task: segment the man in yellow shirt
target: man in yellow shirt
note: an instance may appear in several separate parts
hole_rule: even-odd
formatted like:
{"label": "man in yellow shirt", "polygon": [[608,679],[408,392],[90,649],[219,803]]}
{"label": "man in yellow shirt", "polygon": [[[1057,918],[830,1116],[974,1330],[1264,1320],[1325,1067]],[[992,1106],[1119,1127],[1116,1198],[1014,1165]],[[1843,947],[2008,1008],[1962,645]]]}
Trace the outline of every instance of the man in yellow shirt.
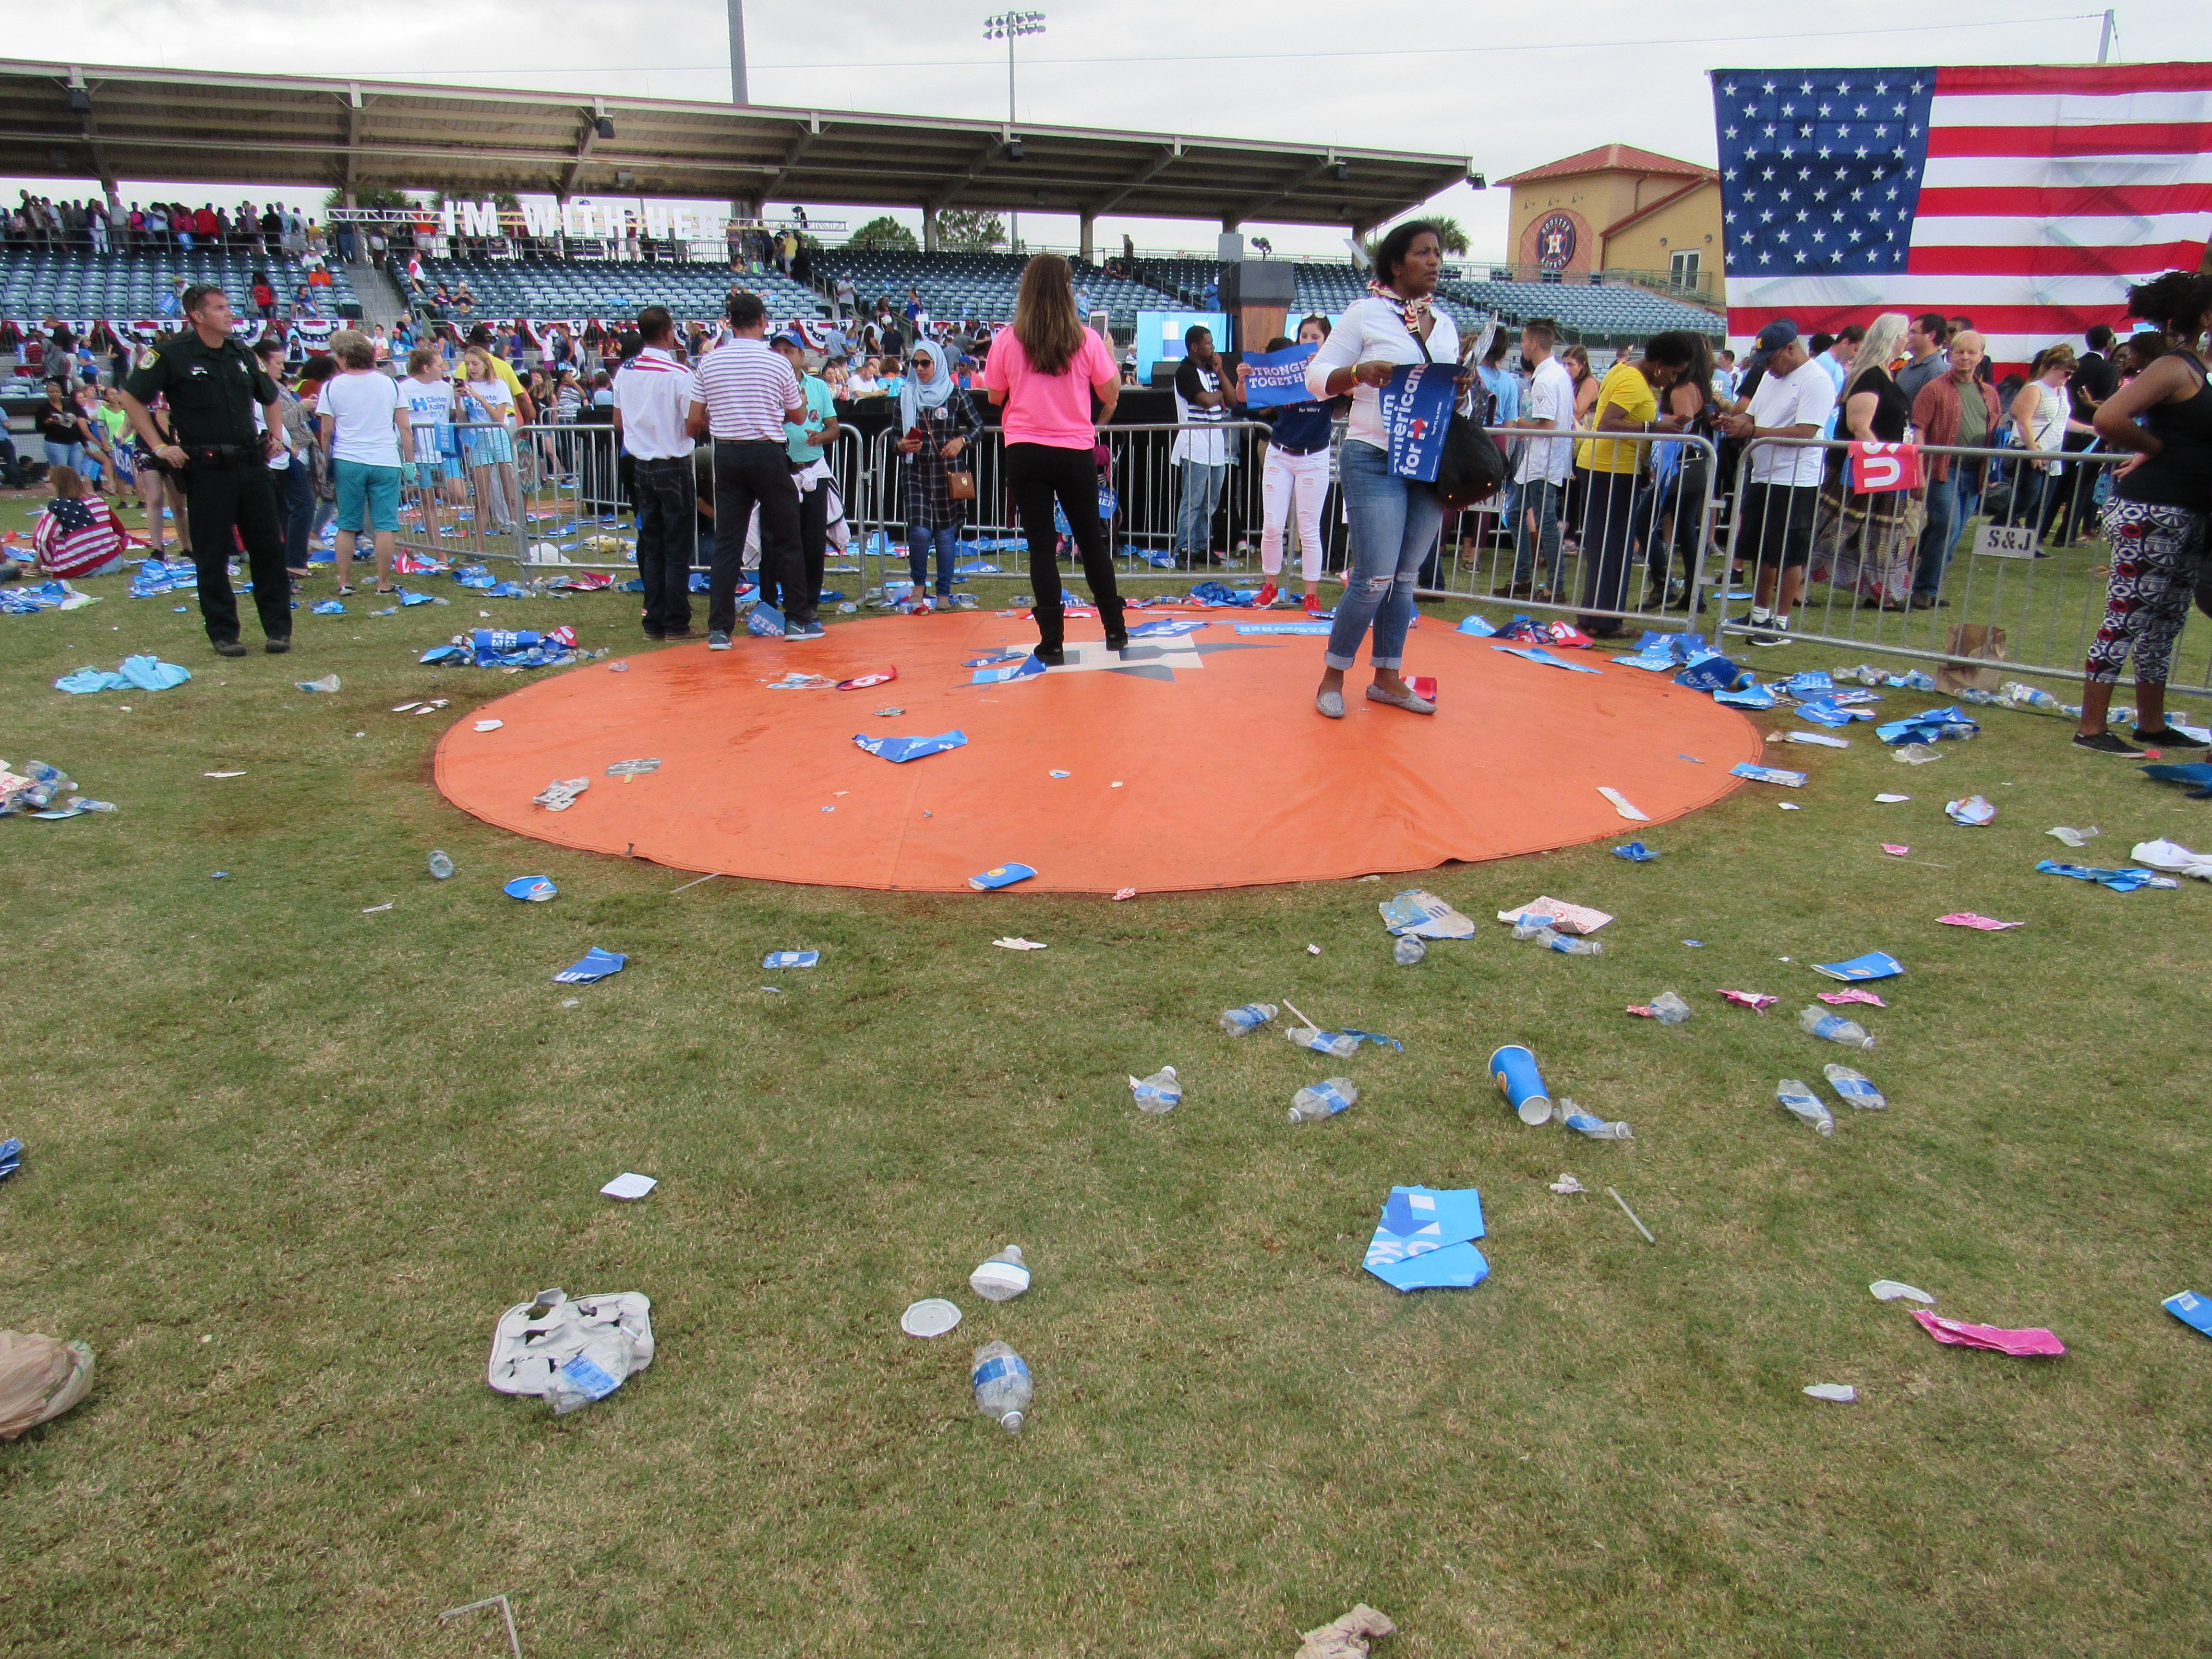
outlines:
{"label": "man in yellow shirt", "polygon": [[[1622,610],[1635,536],[1637,490],[1651,445],[1600,436],[1583,440],[1577,445],[1577,465],[1585,472],[1583,592],[1579,626],[1595,638],[1616,638],[1627,630],[1620,617],[1603,613]],[[1639,360],[1619,360],[1605,375],[1593,414],[1597,432],[1671,433],[1681,429],[1680,417],[1658,415],[1658,396],[1685,374],[1694,357],[1694,343],[1686,333],[1668,332],[1652,337]]]}

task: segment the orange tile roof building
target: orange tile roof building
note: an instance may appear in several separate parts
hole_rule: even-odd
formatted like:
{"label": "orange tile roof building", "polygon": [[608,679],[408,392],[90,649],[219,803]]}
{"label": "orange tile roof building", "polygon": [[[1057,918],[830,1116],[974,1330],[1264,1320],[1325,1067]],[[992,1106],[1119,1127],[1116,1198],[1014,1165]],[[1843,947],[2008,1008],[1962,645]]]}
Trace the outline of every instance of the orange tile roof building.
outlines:
{"label": "orange tile roof building", "polygon": [[1569,279],[1597,272],[1637,272],[1650,286],[1670,286],[1717,302],[1723,288],[1721,191],[1717,170],[1621,143],[1611,143],[1528,170],[1500,181],[1511,191],[1510,244],[1515,265]]}

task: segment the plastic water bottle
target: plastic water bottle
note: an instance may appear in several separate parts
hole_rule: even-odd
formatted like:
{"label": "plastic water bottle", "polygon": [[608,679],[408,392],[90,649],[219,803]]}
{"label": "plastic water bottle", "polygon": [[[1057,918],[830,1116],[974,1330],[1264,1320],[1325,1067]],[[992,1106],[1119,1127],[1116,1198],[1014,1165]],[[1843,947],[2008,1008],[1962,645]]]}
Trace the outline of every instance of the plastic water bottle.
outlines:
{"label": "plastic water bottle", "polygon": [[428,856],[428,872],[436,879],[441,881],[451,878],[455,872],[455,866],[448,854],[442,850],[434,850]]}
{"label": "plastic water bottle", "polygon": [[975,1352],[971,1375],[971,1386],[978,1410],[1010,1434],[1019,1433],[1033,1399],[1033,1385],[1029,1368],[1018,1353],[1004,1340],[994,1340]]}
{"label": "plastic water bottle", "polygon": [[1692,1009],[1688,1003],[1670,990],[1658,994],[1650,1004],[1654,1018],[1661,1024],[1671,1026],[1684,1023],[1692,1017]]}
{"label": "plastic water bottle", "polygon": [[1876,1040],[1856,1022],[1816,1006],[1808,1006],[1801,1012],[1798,1023],[1804,1031],[1817,1037],[1862,1049],[1872,1049]]}
{"label": "plastic water bottle", "polygon": [[1030,1287],[1030,1275],[1019,1245],[1011,1245],[982,1263],[971,1275],[969,1283],[977,1294],[992,1302],[1003,1302],[1018,1297]]}
{"label": "plastic water bottle", "polygon": [[1888,1104],[1885,1096],[1862,1073],[1851,1067],[1836,1062],[1824,1066],[1824,1074],[1840,1097],[1854,1108],[1864,1109],[1885,1109]]}
{"label": "plastic water bottle", "polygon": [[611,1324],[595,1329],[585,1342],[581,1351],[557,1369],[544,1395],[557,1415],[566,1415],[614,1392],[629,1375],[636,1352],[632,1337],[617,1326]]}
{"label": "plastic water bottle", "polygon": [[1778,1084],[1777,1096],[1781,1103],[1796,1117],[1825,1137],[1832,1137],[1834,1132],[1834,1121],[1828,1109],[1811,1091],[1808,1086],[1800,1079],[1784,1079]]}
{"label": "plastic water bottle", "polygon": [[1253,1003],[1224,1011],[1219,1021],[1222,1030],[1233,1036],[1247,1035],[1275,1018],[1279,1009],[1275,1004]]}
{"label": "plastic water bottle", "polygon": [[1349,1079],[1336,1078],[1298,1089],[1289,1111],[1289,1121],[1293,1123],[1315,1121],[1345,1111],[1358,1099],[1358,1089]]}
{"label": "plastic water bottle", "polygon": [[1358,1039],[1343,1033],[1328,1033],[1314,1027],[1292,1027],[1286,1029],[1286,1036],[1294,1044],[1336,1057],[1350,1057],[1358,1052]]}
{"label": "plastic water bottle", "polygon": [[1606,1121],[1583,1111],[1571,1098],[1564,1097],[1559,1103],[1559,1122],[1590,1139],[1613,1140],[1628,1140],[1633,1138],[1630,1125],[1625,1121]]}
{"label": "plastic water bottle", "polygon": [[1168,1066],[1143,1080],[1132,1077],[1129,1080],[1139,1109],[1151,1115],[1163,1115],[1174,1109],[1180,1103],[1182,1093],[1175,1066]]}
{"label": "plastic water bottle", "polygon": [[1426,942],[1418,936],[1408,934],[1398,938],[1394,949],[1394,960],[1399,966],[1415,965],[1424,960],[1427,952]]}
{"label": "plastic water bottle", "polygon": [[1544,941],[1553,951],[1580,956],[1594,956],[1603,953],[1601,942],[1593,939],[1561,934],[1553,930],[1546,930],[1551,935]]}
{"label": "plastic water bottle", "polygon": [[1523,915],[1516,919],[1511,929],[1512,937],[1518,941],[1556,936],[1555,932],[1547,921]]}

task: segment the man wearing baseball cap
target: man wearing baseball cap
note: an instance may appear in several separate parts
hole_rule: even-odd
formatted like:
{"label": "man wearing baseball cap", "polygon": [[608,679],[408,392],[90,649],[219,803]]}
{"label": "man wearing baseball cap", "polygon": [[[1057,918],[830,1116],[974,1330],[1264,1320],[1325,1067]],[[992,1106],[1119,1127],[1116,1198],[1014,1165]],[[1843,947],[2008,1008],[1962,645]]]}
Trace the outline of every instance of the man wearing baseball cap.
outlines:
{"label": "man wearing baseball cap", "polygon": [[[1826,453],[1816,445],[1802,447],[1779,442],[1756,442],[1752,448],[1749,479],[1739,508],[1734,544],[1739,562],[1748,553],[1755,569],[1751,644],[1786,644],[1790,610],[1802,594],[1814,537],[1815,512],[1823,476]],[[1811,361],[1794,321],[1782,318],[1762,328],[1745,369],[1763,371],[1747,413],[1723,416],[1719,423],[1728,435],[1747,441],[1818,439],[1836,403],[1835,388],[1826,373]]]}
{"label": "man wearing baseball cap", "polygon": [[799,532],[804,580],[808,587],[803,605],[794,597],[780,595],[766,560],[762,561],[761,601],[792,612],[813,615],[818,605],[824,572],[832,473],[825,457],[828,447],[840,437],[833,394],[823,379],[807,370],[808,343],[795,325],[775,335],[770,347],[787,360],[799,380],[805,404],[805,420],[785,422],[786,446],[793,483],[800,492]]}

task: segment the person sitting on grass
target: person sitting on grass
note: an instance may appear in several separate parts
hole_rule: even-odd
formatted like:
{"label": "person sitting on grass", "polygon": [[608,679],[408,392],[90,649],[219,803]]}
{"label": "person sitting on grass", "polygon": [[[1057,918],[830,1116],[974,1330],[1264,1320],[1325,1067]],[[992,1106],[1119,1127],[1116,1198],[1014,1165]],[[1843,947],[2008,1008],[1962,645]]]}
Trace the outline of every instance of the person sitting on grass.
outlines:
{"label": "person sitting on grass", "polygon": [[46,576],[71,580],[110,574],[124,568],[127,534],[111,506],[94,495],[76,469],[65,465],[51,468],[46,479],[54,498],[33,527],[33,544],[37,569]]}

